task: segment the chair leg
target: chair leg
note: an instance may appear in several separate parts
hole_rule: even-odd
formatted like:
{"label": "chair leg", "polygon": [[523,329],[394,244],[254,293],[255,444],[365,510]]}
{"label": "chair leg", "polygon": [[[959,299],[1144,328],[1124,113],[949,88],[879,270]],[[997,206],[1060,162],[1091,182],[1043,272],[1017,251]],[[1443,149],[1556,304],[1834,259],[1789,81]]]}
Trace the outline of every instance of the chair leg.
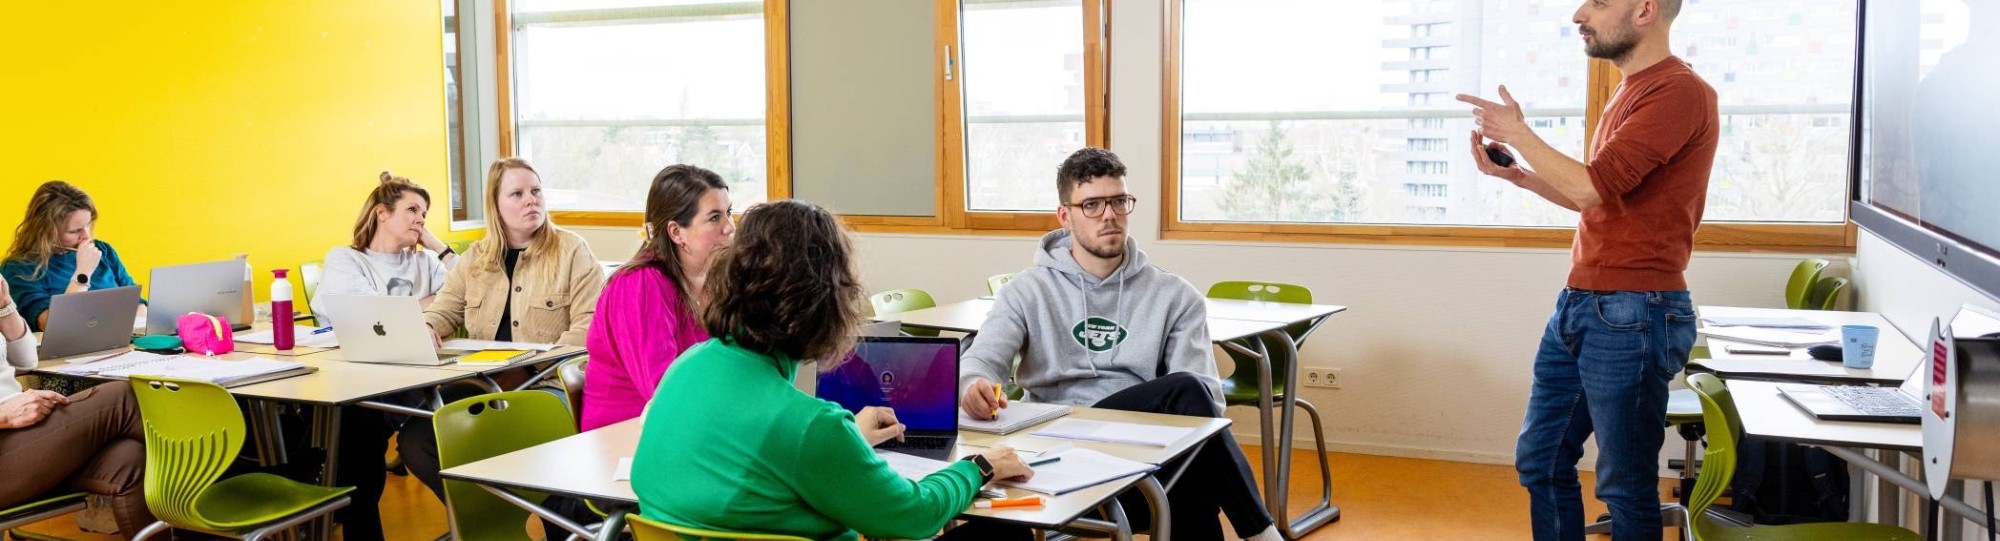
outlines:
{"label": "chair leg", "polygon": [[170,529],[170,525],[163,521],[155,521],[144,528],[133,537],[133,541],[143,541],[163,531]]}
{"label": "chair leg", "polygon": [[1315,437],[1315,448],[1318,460],[1322,482],[1322,501],[1314,509],[1331,506],[1331,491],[1332,487],[1329,460],[1320,414],[1312,403],[1302,398],[1298,398],[1294,402],[1308,414]]}

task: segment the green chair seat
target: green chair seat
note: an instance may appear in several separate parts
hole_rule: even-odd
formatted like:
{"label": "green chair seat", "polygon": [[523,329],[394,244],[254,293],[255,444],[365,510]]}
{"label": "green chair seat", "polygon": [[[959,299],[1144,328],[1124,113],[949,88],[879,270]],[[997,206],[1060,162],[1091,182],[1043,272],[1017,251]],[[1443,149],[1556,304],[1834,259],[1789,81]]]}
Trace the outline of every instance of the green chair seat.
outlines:
{"label": "green chair seat", "polygon": [[[563,400],[551,393],[527,390],[485,394],[459,400],[438,408],[431,419],[438,442],[438,458],[441,468],[450,468],[560,439],[577,433],[576,424]],[[461,541],[526,541],[530,539],[523,527],[530,513],[470,482],[446,479],[444,485],[453,537]],[[531,501],[541,501],[546,495],[525,491],[513,492]],[[551,532],[550,538],[555,538],[563,532]]]}
{"label": "green chair seat", "polygon": [[[1256,405],[1260,403],[1261,394],[1252,377],[1250,382],[1243,382],[1235,377],[1221,379],[1221,386],[1225,399],[1225,404],[1230,406],[1249,405]],[[1285,396],[1282,388],[1274,388],[1272,395],[1273,401],[1280,400]],[[1239,364],[1239,371],[1244,370]],[[1274,374],[1274,378],[1279,377]]]}
{"label": "green chair seat", "polygon": [[652,519],[635,514],[629,514],[626,518],[632,529],[635,541],[811,541],[806,538],[788,535],[730,532],[676,525]]}
{"label": "green chair seat", "polygon": [[308,484],[267,473],[249,473],[217,481],[195,499],[194,508],[216,531],[239,531],[251,529],[337,499],[352,491],[354,487],[331,487]]}
{"label": "green chair seat", "polygon": [[27,502],[0,510],[0,522],[4,522],[9,518],[19,515],[72,505],[82,505],[87,494],[78,492],[53,496]]}
{"label": "green chair seat", "polygon": [[1745,527],[1714,520],[1706,516],[1698,517],[1699,541],[1922,541],[1922,537],[1914,532],[1897,526],[1883,524],[1844,522],[1813,523],[1775,526],[1765,525]]}

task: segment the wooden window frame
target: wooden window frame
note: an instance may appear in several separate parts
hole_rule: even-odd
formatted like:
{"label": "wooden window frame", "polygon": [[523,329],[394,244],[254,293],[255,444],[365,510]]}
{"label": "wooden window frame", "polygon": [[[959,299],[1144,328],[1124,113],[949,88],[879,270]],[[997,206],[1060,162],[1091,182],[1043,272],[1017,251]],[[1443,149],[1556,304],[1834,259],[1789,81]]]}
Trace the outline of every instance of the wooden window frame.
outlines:
{"label": "wooden window frame", "polygon": [[[1182,221],[1180,214],[1181,100],[1181,35],[1185,0],[1166,0],[1163,35],[1162,110],[1161,234],[1163,239],[1180,240],[1484,247],[1563,248],[1572,246],[1575,227],[1533,227],[1397,224],[1332,224]],[[1828,252],[1853,253],[1857,234],[1851,218],[1839,223],[1703,222],[1695,236],[1695,250],[1733,252]],[[1585,122],[1586,149],[1593,137],[1599,115],[1623,76],[1609,61],[1589,60]]]}
{"label": "wooden window frame", "polygon": [[[943,65],[960,66],[961,0],[933,0],[937,15],[935,58],[939,70],[936,81],[938,135],[935,204],[938,211],[931,216],[841,215],[842,220],[857,232],[928,233],[1022,236],[1038,235],[1058,227],[1054,212],[997,212],[969,210],[965,182],[965,126],[961,78],[944,78]],[[792,194],[790,51],[789,0],[764,0],[767,105],[766,110],[767,200],[790,198]],[[1086,144],[1099,147],[1109,146],[1109,0],[1083,0]],[[510,62],[511,14],[504,0],[496,0],[496,80],[500,81],[499,132],[502,155],[515,155],[515,128],[511,99],[512,72]],[[625,211],[550,210],[551,218],[564,225],[636,227],[643,222],[643,212]]]}

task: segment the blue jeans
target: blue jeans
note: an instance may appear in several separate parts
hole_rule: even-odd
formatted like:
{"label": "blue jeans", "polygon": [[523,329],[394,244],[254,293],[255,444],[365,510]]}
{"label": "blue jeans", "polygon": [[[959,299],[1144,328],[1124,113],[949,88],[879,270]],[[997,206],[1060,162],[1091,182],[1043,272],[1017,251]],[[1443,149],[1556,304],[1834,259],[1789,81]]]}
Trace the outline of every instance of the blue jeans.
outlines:
{"label": "blue jeans", "polygon": [[1583,541],[1584,514],[1577,468],[1585,440],[1595,432],[1599,449],[1596,496],[1610,507],[1613,523],[1612,538],[1618,541],[1659,540],[1662,532],[1657,462],[1664,435],[1668,383],[1683,369],[1695,335],[1695,315],[1687,291],[1639,292],[1593,292],[1566,288],[1558,297],[1557,310],[1548,323],[1533,366],[1534,382],[1516,451],[1516,467],[1530,498],[1534,539],[1538,541]]}

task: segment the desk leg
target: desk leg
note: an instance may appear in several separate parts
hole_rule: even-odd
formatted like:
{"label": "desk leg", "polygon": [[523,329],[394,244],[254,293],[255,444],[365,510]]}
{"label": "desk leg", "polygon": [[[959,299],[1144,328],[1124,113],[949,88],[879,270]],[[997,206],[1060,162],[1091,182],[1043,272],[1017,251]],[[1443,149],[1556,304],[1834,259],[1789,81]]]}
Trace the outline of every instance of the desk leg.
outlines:
{"label": "desk leg", "polygon": [[[1941,526],[1942,536],[1938,539],[1963,539],[1962,533],[1965,521],[1964,517],[1955,516],[1941,513]],[[1964,482],[1956,478],[1947,482],[1946,497],[1948,501],[1953,500],[1964,501]]]}
{"label": "desk leg", "polygon": [[[1877,521],[1889,524],[1898,524],[1904,522],[1902,491],[1886,476],[1869,474],[1865,477],[1874,479],[1876,487],[1874,494],[1877,510]],[[1876,461],[1900,473],[1906,467],[1901,452],[1886,450],[1875,450]]]}
{"label": "desk leg", "polygon": [[1866,492],[1868,485],[1866,481],[1864,470],[1850,461],[1845,461],[1847,465],[1847,473],[1849,477],[1849,489],[1848,522],[1867,522],[1867,496]]}
{"label": "desk leg", "polygon": [[[1165,490],[1154,476],[1149,475],[1139,483],[1138,487],[1147,500],[1151,511],[1151,534],[1150,539],[1154,541],[1171,541],[1170,520],[1171,513],[1170,504]],[[1123,530],[1129,530],[1129,521],[1121,518],[1118,522]]]}
{"label": "desk leg", "polygon": [[[1267,491],[1275,495],[1267,502],[1280,532],[1288,539],[1297,539],[1325,524],[1340,519],[1340,509],[1330,503],[1330,496],[1297,518],[1291,520],[1288,505],[1288,491],[1293,442],[1293,433],[1297,408],[1298,354],[1296,344],[1280,329],[1266,333],[1269,342],[1276,342],[1280,348],[1274,366],[1285,371],[1286,378],[1281,411],[1278,445],[1281,449],[1277,463],[1275,482],[1267,482]],[[1325,481],[1330,484],[1330,478]]]}
{"label": "desk leg", "polygon": [[[321,431],[317,439],[323,443],[325,459],[322,470],[321,486],[335,486],[338,472],[340,441],[341,407],[332,405],[324,405],[315,408],[319,421],[313,424]],[[329,541],[333,539],[334,520],[332,514],[314,520],[314,539]],[[356,502],[357,505],[374,505],[373,501],[366,503]]]}

